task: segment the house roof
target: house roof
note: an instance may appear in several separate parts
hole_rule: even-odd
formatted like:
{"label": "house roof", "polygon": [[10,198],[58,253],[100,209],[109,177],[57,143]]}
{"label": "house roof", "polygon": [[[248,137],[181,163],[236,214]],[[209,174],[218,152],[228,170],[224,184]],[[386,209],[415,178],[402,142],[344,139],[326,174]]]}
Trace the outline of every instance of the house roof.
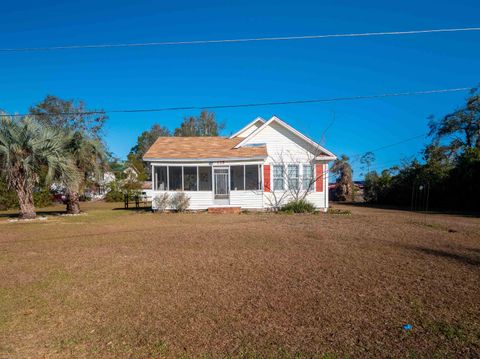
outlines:
{"label": "house roof", "polygon": [[331,160],[335,160],[336,156],[331,152],[326,149],[322,146],[309,138],[298,131],[276,116],[272,116],[269,120],[265,122],[259,127],[245,138],[242,138],[236,146],[236,148],[240,148],[248,143],[258,134],[266,127],[269,126],[273,122],[277,123],[312,146],[318,151],[322,152],[324,154],[317,157]]}
{"label": "house roof", "polygon": [[[266,122],[265,121],[262,117],[256,117],[255,119],[248,124],[232,135],[228,138],[234,138],[238,136],[248,129],[252,126],[258,124],[256,123],[260,123],[260,125],[262,125]],[[259,125],[257,128],[260,127]],[[245,135],[244,137],[246,137]]]}
{"label": "house roof", "polygon": [[141,186],[141,189],[150,190],[152,189],[152,182],[150,181],[144,181]]}
{"label": "house roof", "polygon": [[144,160],[173,159],[225,159],[237,158],[241,159],[254,158],[263,158],[267,156],[267,149],[265,145],[259,146],[248,146],[237,148],[234,147],[244,139],[240,138],[210,137],[159,137],[156,141],[144,155]]}

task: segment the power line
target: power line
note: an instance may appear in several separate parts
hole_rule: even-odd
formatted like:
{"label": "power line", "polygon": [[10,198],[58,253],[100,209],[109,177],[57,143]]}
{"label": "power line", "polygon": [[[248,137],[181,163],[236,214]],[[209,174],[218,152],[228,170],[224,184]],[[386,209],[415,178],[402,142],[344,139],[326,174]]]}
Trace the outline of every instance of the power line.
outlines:
{"label": "power line", "polygon": [[393,143],[389,144],[376,148],[366,151],[365,152],[352,155],[352,159],[354,157],[359,157],[368,152],[376,152],[392,147],[409,142],[413,140],[421,138],[425,138],[428,134],[429,133],[425,133],[413,137],[407,138],[403,140]]}
{"label": "power line", "polygon": [[[365,95],[325,98],[282,101],[270,102],[252,103],[217,105],[194,106],[174,107],[153,108],[141,109],[116,109],[100,111],[73,112],[51,113],[44,113],[33,115],[34,116],[63,115],[88,115],[112,113],[144,113],[188,110],[192,110],[238,108],[270,106],[301,104],[320,103],[343,101],[352,101],[359,100],[376,99],[392,97],[397,97],[422,95],[448,93],[457,92],[470,91],[471,87],[461,87],[457,88],[451,88],[430,90],[399,92],[369,95]],[[0,114],[1,117],[10,117],[27,116],[31,114],[16,114],[12,115],[6,114]]]}
{"label": "power line", "polygon": [[316,39],[339,38],[371,37],[374,36],[396,36],[422,34],[437,33],[446,33],[461,32],[480,31],[480,27],[467,27],[465,28],[451,28],[433,29],[383,32],[349,33],[310,35],[295,36],[275,37],[244,38],[234,39],[191,40],[185,41],[168,41],[154,42],[132,43],[104,44],[76,45],[70,45],[43,47],[4,48],[0,48],[0,52],[24,52],[47,51],[82,49],[94,49],[115,48],[138,47],[162,46],[179,45],[192,45],[213,44],[236,43],[276,41],[284,41],[303,40]]}

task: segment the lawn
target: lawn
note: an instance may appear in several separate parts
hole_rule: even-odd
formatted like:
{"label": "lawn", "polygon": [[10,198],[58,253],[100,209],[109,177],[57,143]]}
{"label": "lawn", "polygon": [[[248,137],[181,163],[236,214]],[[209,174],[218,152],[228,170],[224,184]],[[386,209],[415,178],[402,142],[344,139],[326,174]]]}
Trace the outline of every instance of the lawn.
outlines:
{"label": "lawn", "polygon": [[[219,357],[308,357],[330,358],[359,357],[478,357],[480,352],[480,218],[435,214],[424,215],[400,211],[345,206],[335,208],[351,210],[351,215],[326,214],[304,215],[253,213],[237,215],[187,214],[157,214],[113,209],[119,205],[89,203],[83,206],[87,214],[74,217],[47,215],[47,219],[25,223],[9,221],[7,213],[0,214],[0,358],[49,358],[82,357],[88,358]],[[403,324],[412,324],[412,330],[403,330]]]}

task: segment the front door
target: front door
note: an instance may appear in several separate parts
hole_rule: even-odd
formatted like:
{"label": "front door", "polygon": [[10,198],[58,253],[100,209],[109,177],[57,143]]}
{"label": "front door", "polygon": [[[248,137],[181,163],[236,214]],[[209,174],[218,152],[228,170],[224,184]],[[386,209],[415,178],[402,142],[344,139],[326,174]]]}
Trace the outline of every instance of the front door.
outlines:
{"label": "front door", "polygon": [[214,168],[214,197],[216,202],[220,202],[228,204],[229,198],[229,172],[228,168]]}

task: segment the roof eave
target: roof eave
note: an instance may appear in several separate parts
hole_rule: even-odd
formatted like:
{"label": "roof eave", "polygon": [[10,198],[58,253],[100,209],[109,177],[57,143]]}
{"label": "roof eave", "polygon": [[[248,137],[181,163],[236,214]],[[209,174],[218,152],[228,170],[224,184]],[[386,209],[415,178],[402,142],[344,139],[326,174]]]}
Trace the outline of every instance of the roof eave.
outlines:
{"label": "roof eave", "polygon": [[328,156],[337,158],[334,154],[319,144],[303,134],[276,116],[272,116],[272,117],[248,136],[238,143],[234,148],[240,148],[252,138],[254,137],[266,127],[270,125],[274,121],[276,122],[308,143],[316,148],[320,149],[323,152]]}
{"label": "roof eave", "polygon": [[143,161],[148,162],[205,162],[228,161],[246,161],[257,160],[257,161],[266,159],[269,155],[258,155],[260,156],[238,157],[222,157],[200,158],[171,158],[149,157],[143,157]]}
{"label": "roof eave", "polygon": [[314,159],[316,160],[331,161],[335,160],[338,158],[335,156],[318,156]]}
{"label": "roof eave", "polygon": [[228,139],[232,139],[236,137],[241,133],[245,131],[245,130],[249,128],[257,122],[262,122],[263,125],[266,121],[262,117],[258,116],[252,121],[248,124],[232,135],[228,137],[230,138]]}

